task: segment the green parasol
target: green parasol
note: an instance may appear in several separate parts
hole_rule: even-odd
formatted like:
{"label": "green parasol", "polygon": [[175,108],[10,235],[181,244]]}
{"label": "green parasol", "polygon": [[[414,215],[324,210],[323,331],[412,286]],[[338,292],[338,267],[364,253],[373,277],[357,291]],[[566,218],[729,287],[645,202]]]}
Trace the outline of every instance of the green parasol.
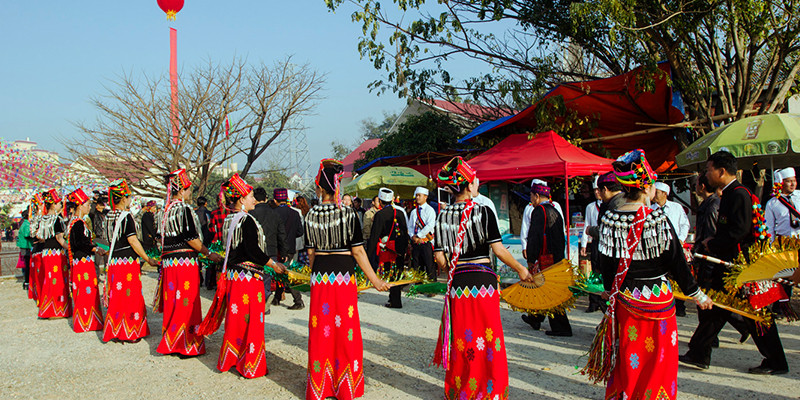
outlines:
{"label": "green parasol", "polygon": [[704,163],[710,154],[720,150],[728,151],[738,158],[759,158],[770,159],[774,167],[795,166],[800,155],[800,114],[793,114],[783,113],[752,116],[722,126],[710,132],[696,141],[676,156],[677,165],[682,167],[693,164]]}
{"label": "green parasol", "polygon": [[386,187],[393,190],[396,195],[406,199],[413,198],[416,187],[421,186],[431,189],[434,185],[427,177],[415,170],[407,167],[380,166],[371,168],[365,173],[356,177],[353,181],[343,186],[343,193],[357,195],[362,198],[370,198],[376,196],[381,187]]}

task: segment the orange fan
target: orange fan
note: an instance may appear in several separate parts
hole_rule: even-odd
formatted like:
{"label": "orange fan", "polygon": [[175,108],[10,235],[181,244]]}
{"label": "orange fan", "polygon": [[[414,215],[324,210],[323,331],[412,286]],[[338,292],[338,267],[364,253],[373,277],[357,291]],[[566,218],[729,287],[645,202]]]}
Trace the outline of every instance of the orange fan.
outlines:
{"label": "orange fan", "polygon": [[509,304],[514,310],[543,315],[548,315],[564,311],[574,303],[574,295],[569,286],[576,286],[576,274],[569,261],[565,259],[549,267],[542,272],[535,274],[532,282],[520,281],[501,291],[501,298]]}

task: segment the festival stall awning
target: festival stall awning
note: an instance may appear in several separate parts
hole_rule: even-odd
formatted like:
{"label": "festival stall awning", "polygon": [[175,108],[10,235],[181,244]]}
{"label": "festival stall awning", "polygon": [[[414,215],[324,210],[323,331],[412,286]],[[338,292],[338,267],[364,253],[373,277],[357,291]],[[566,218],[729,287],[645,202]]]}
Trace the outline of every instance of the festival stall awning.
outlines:
{"label": "festival stall awning", "polygon": [[351,177],[354,171],[354,163],[363,156],[363,153],[376,147],[379,143],[381,139],[377,138],[378,139],[369,139],[365,141],[349,154],[342,160],[344,168],[344,177],[346,178]]}
{"label": "festival stall awning", "polygon": [[[669,63],[663,62],[657,66],[662,73],[653,77],[652,92],[642,89],[645,82],[640,78],[643,71],[641,67],[624,74],[594,81],[565,83],[557,86],[545,95],[545,99],[562,95],[566,107],[577,112],[580,117],[590,117],[598,123],[593,132],[598,138],[585,138],[585,144],[591,141],[598,142],[615,157],[635,148],[644,148],[652,165],[660,172],[675,168],[675,157],[679,151],[679,146],[675,138],[675,129],[667,127],[684,120],[683,104],[680,94],[669,85],[671,70]],[[524,131],[537,132],[534,113],[537,103],[514,115],[483,123],[459,141],[470,141],[479,136],[490,134],[501,135],[509,128],[515,132]]]}
{"label": "festival stall awning", "polygon": [[613,160],[597,156],[574,146],[553,131],[547,131],[535,135],[534,139],[529,139],[528,134],[517,134],[511,135],[487,151],[469,161],[470,165],[477,170],[478,176],[482,182],[491,181],[521,181],[539,177],[565,177],[584,176],[610,171]]}

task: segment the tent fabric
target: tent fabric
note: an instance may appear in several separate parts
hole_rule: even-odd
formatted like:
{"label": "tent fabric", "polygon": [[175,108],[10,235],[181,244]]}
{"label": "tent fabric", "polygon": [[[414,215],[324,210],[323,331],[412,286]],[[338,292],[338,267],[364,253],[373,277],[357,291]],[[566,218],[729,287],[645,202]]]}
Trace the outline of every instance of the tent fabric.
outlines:
{"label": "tent fabric", "polygon": [[[607,137],[646,129],[658,125],[679,123],[684,119],[683,103],[679,92],[673,90],[669,84],[671,69],[669,63],[663,62],[657,66],[664,73],[655,77],[655,91],[648,92],[640,88],[639,76],[642,71],[641,67],[624,74],[594,81],[565,83],[557,86],[546,95],[545,99],[557,96],[562,96],[567,107],[575,111],[582,117],[591,117],[599,123],[592,132],[600,137]],[[660,172],[675,169],[675,157],[679,152],[679,145],[674,136],[674,129],[642,135],[615,139],[599,142],[612,156],[618,156],[632,149],[641,148],[645,150],[652,165]],[[470,141],[481,135],[506,127],[513,127],[520,130],[536,131],[534,112],[536,104],[512,116],[484,123],[462,138],[460,142]]]}
{"label": "tent fabric", "polygon": [[526,134],[517,134],[511,135],[484,153],[468,161],[470,165],[477,171],[477,175],[482,182],[491,181],[519,181],[539,177],[564,177],[585,176],[610,171],[613,160],[597,156],[574,146],[553,131],[547,131],[536,135],[531,141]]}
{"label": "tent fabric", "polygon": [[380,142],[380,137],[375,139],[369,139],[365,141],[349,154],[342,160],[345,172],[343,177],[351,177],[354,171],[354,163],[363,156],[363,153],[376,147]]}

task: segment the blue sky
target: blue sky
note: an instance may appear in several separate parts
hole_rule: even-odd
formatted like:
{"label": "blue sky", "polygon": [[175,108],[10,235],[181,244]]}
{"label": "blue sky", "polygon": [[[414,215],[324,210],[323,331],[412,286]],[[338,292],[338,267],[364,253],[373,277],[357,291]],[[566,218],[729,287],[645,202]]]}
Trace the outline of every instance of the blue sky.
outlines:
{"label": "blue sky", "polygon": [[368,60],[361,60],[355,47],[361,26],[351,22],[349,11],[328,12],[322,0],[231,0],[225,1],[187,0],[176,21],[169,24],[155,0],[135,1],[82,0],[78,1],[4,1],[0,27],[0,50],[3,54],[0,71],[0,137],[10,141],[30,137],[46,149],[64,152],[56,139],[78,134],[73,121],[93,121],[97,115],[90,103],[90,98],[104,93],[104,86],[123,72],[152,75],[167,74],[169,57],[168,27],[178,28],[178,67],[187,71],[210,60],[229,62],[235,55],[245,57],[251,62],[271,62],[291,54],[297,63],[307,63],[327,76],[324,97],[315,114],[305,120],[312,168],[320,158],[327,156],[328,143],[335,139],[352,145],[358,136],[359,120],[370,117],[380,119],[383,111],[400,112],[406,101],[391,93],[378,96],[367,89],[367,84],[381,77]]}

